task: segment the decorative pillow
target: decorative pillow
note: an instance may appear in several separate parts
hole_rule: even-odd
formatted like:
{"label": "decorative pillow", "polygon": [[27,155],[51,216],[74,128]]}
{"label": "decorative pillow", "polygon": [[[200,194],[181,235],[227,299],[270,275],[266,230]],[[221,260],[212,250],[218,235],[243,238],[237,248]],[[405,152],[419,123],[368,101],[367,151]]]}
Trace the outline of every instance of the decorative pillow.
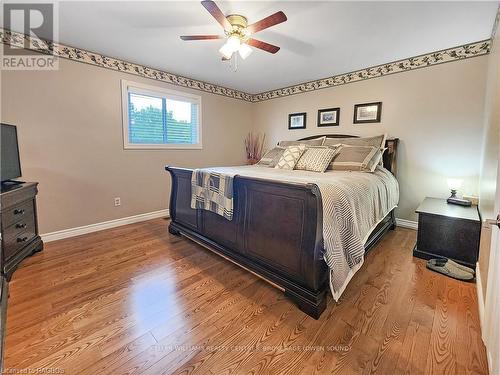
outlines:
{"label": "decorative pillow", "polygon": [[383,147],[385,148],[381,149],[381,153],[380,160],[378,164],[379,166],[383,167],[384,165],[384,161],[383,156],[385,152],[386,152],[388,148],[387,147]]}
{"label": "decorative pillow", "polygon": [[278,146],[286,147],[291,146],[303,145],[312,146],[322,146],[326,138],[325,136],[322,137],[310,140],[296,141],[279,141]]}
{"label": "decorative pillow", "polygon": [[330,165],[328,169],[339,170],[362,171],[373,172],[382,157],[382,153],[378,147],[360,146],[351,146],[342,144],[339,148],[337,154]]}
{"label": "decorative pillow", "polygon": [[305,151],[306,147],[305,145],[299,145],[295,146],[287,146],[283,154],[274,168],[281,169],[286,169],[293,170],[297,162]]}
{"label": "decorative pillow", "polygon": [[274,168],[285,150],[285,147],[282,147],[278,146],[266,152],[262,158],[261,158],[257,164],[258,165],[260,165]]}
{"label": "decorative pillow", "polygon": [[355,146],[362,146],[377,147],[382,149],[385,147],[385,143],[387,136],[385,134],[377,136],[371,137],[349,138],[344,138],[340,137],[336,138],[327,138],[324,143],[324,145],[332,145],[341,144]]}
{"label": "decorative pillow", "polygon": [[305,150],[303,154],[300,158],[295,166],[295,169],[300,170],[305,170],[317,172],[325,172],[337,152],[337,148],[331,147],[318,146],[316,147],[310,147]]}

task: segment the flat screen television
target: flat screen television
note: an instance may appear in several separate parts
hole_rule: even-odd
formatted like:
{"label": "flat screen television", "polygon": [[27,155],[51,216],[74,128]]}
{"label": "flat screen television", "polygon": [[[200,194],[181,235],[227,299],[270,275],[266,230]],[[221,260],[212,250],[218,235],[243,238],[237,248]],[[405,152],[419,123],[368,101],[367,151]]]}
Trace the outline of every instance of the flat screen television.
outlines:
{"label": "flat screen television", "polygon": [[2,183],[16,178],[21,177],[21,171],[17,135],[17,130],[16,126],[1,123],[0,126],[0,180]]}

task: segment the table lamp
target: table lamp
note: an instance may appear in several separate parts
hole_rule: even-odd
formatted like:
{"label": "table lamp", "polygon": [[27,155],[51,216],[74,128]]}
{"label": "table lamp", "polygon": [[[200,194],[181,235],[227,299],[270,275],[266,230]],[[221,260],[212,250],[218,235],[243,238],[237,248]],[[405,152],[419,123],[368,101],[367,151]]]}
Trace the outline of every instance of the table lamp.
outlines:
{"label": "table lamp", "polygon": [[457,190],[461,188],[463,181],[464,180],[458,179],[451,179],[451,178],[447,180],[448,186],[450,188],[451,192],[451,196],[447,199],[447,203],[452,204],[454,204],[464,206],[471,206],[471,202],[457,197]]}

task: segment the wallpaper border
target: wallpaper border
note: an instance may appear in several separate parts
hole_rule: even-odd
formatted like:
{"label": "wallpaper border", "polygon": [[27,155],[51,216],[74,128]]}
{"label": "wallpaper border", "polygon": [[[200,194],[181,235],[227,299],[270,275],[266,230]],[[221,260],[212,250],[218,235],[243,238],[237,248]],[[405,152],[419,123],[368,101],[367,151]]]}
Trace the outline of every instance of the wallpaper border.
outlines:
{"label": "wallpaper border", "polygon": [[[252,101],[252,95],[241,91],[194,79],[141,65],[125,61],[83,49],[69,46],[54,42],[47,42],[54,56],[113,70],[147,78],[175,85],[246,101]],[[2,43],[11,45],[16,47],[23,48],[25,41],[29,41],[31,46],[35,46],[31,50],[42,53],[46,53],[46,50],[42,47],[46,43],[41,40],[24,34],[0,28],[0,38]]]}
{"label": "wallpaper border", "polygon": [[323,89],[360,81],[423,68],[445,63],[486,55],[490,52],[491,44],[491,39],[484,40],[430,53],[404,59],[351,72],[290,86],[253,95],[252,101],[257,102]]}
{"label": "wallpaper border", "polygon": [[[486,55],[490,52],[492,41],[488,39],[481,41],[475,42],[417,56],[412,57],[351,72],[302,83],[256,94],[252,94],[156,69],[106,56],[101,54],[78,48],[68,46],[54,42],[47,42],[54,56],[151,79],[171,84],[196,90],[251,102],[259,102],[346,84],[427,67],[450,62]],[[22,49],[25,41],[29,41],[33,51],[45,53],[42,47],[45,43],[40,40],[23,34],[0,28],[0,38],[2,43],[11,45]],[[500,20],[500,11],[497,15],[495,26]]]}

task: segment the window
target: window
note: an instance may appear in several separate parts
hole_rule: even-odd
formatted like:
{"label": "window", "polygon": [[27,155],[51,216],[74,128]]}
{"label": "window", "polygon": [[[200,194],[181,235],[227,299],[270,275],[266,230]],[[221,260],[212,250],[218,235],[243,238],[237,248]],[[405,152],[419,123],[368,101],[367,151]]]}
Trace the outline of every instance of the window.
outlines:
{"label": "window", "polygon": [[122,80],[123,126],[124,147],[136,149],[177,148],[201,149],[201,97],[187,93],[179,92]]}

